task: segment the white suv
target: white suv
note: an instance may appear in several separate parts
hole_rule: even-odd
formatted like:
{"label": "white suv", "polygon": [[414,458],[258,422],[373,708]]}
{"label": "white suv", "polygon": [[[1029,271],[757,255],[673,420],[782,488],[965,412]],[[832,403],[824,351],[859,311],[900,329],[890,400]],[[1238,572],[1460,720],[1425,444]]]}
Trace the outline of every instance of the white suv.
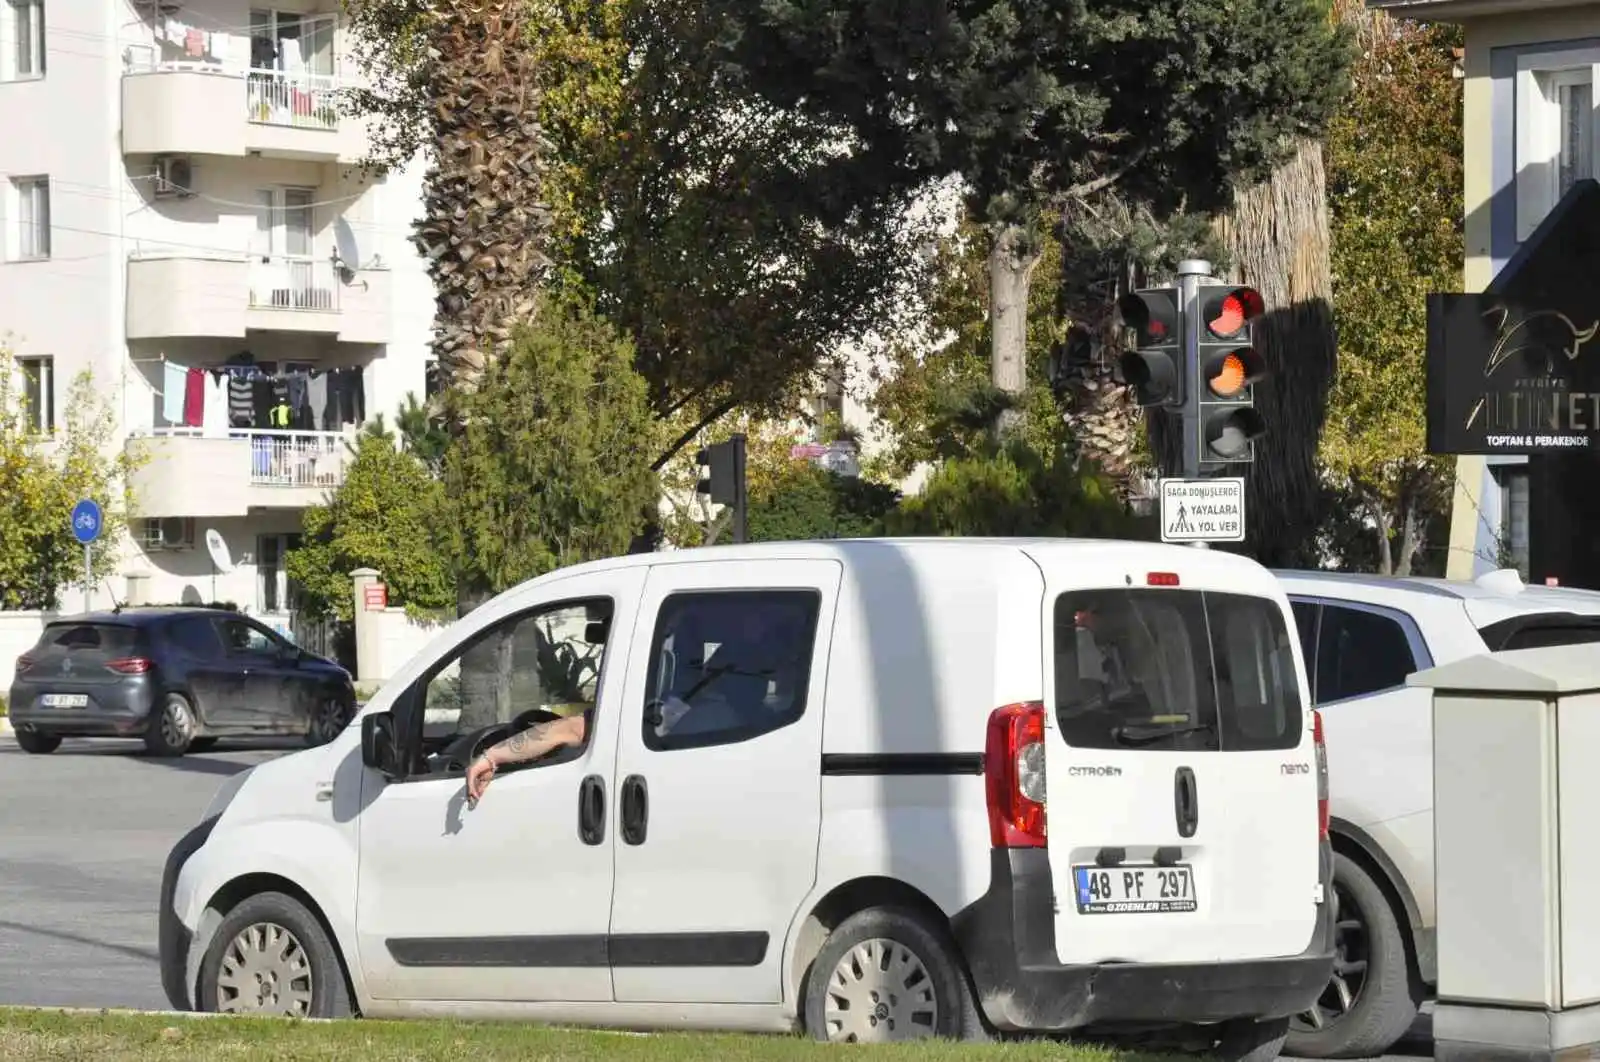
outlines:
{"label": "white suv", "polygon": [[1405,686],[1407,675],[1488,651],[1600,640],[1600,592],[1524,585],[1515,570],[1502,570],[1470,582],[1319,572],[1276,572],[1293,608],[1316,705],[1323,719],[1330,767],[1330,828],[1334,849],[1338,929],[1334,978],[1315,1009],[1295,1019],[1286,1050],[1305,1057],[1357,1058],[1381,1055],[1407,1032],[1436,982],[1431,719],[1429,691]]}

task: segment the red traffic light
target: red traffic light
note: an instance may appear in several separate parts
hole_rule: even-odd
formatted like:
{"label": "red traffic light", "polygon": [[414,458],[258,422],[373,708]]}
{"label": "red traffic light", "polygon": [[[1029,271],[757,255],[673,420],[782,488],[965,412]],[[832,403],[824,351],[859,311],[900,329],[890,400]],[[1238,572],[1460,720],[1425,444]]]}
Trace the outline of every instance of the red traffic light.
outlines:
{"label": "red traffic light", "polygon": [[1137,332],[1136,346],[1141,347],[1167,345],[1178,341],[1177,330],[1178,318],[1176,289],[1142,289],[1118,299],[1118,309],[1124,325]]}
{"label": "red traffic light", "polygon": [[1264,300],[1258,291],[1249,287],[1238,287],[1230,289],[1208,301],[1205,308],[1205,320],[1208,331],[1215,337],[1230,337],[1241,331],[1246,325],[1264,312]]}

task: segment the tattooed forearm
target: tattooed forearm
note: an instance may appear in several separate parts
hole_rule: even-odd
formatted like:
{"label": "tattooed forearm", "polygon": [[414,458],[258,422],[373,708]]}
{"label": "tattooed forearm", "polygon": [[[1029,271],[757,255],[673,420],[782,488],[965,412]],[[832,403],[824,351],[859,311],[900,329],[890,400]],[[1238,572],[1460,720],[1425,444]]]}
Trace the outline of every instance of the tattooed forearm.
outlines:
{"label": "tattooed forearm", "polygon": [[518,733],[493,747],[499,754],[497,758],[509,763],[519,762],[538,753],[553,724],[547,722],[536,725]]}

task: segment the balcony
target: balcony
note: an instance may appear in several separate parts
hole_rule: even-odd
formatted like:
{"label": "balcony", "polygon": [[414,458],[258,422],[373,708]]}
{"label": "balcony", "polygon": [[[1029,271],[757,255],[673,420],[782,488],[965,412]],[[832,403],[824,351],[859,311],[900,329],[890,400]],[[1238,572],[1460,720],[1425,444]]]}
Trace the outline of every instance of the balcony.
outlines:
{"label": "balcony", "polygon": [[383,344],[390,341],[392,315],[389,272],[384,269],[343,270],[326,257],[157,253],[132,256],[128,263],[126,326],[129,339],[164,339],[186,337],[243,338],[249,330],[331,335],[341,342]]}
{"label": "balcony", "polygon": [[185,154],[243,157],[251,155],[325,162],[355,163],[366,159],[370,149],[365,117],[339,113],[342,92],[353,84],[333,75],[295,74],[202,62],[158,61],[133,49],[122,82],[123,123],[122,144],[124,155]]}
{"label": "balcony", "polygon": [[148,435],[129,438],[126,448],[139,465],[131,476],[135,513],[141,517],[239,517],[261,510],[301,509],[324,502],[328,493],[344,483],[351,436],[340,432],[278,431],[232,429],[208,435],[203,428],[157,428]]}

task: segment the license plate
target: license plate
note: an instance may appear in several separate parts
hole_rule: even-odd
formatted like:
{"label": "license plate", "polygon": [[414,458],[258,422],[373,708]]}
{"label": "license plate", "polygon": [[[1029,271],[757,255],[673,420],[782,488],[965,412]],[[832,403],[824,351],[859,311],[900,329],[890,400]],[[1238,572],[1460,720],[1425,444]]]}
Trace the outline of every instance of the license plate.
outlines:
{"label": "license plate", "polygon": [[1191,866],[1179,864],[1171,866],[1073,866],[1077,910],[1084,914],[1192,912],[1198,910]]}
{"label": "license plate", "polygon": [[88,702],[87,695],[77,694],[45,694],[40,697],[40,702],[43,707],[52,708],[79,708],[86,707]]}

